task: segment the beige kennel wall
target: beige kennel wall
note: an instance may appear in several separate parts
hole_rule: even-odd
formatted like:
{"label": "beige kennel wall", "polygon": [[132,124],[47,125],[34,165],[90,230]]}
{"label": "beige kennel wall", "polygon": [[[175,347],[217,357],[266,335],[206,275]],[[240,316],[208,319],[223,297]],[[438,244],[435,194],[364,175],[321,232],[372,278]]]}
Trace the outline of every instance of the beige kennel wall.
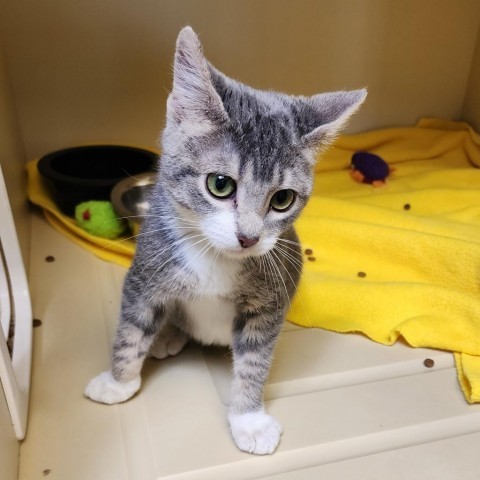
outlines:
{"label": "beige kennel wall", "polygon": [[15,104],[10,82],[7,73],[3,56],[3,51],[0,44],[0,163],[7,188],[11,207],[13,212],[18,236],[25,264],[28,264],[30,240],[30,222],[28,206],[26,200],[26,183],[24,166],[25,162],[24,148],[17,119]]}
{"label": "beige kennel wall", "polygon": [[463,118],[467,121],[480,133],[480,28],[479,30],[474,57],[472,61],[468,87],[467,90],[463,112]]}
{"label": "beige kennel wall", "polygon": [[163,123],[165,102],[171,80],[170,71],[175,37],[181,25],[190,24],[199,32],[209,58],[225,73],[258,87],[278,89],[297,94],[312,94],[319,91],[368,86],[370,91],[368,102],[351,124],[350,132],[386,126],[414,124],[420,116],[434,116],[460,120],[463,114],[478,125],[478,65],[471,69],[480,21],[480,2],[475,0],[299,0],[109,0],[80,2],[76,0],[1,0],[0,28],[8,70],[13,89],[27,157],[31,158],[61,147],[95,141],[133,143],[152,146]]}

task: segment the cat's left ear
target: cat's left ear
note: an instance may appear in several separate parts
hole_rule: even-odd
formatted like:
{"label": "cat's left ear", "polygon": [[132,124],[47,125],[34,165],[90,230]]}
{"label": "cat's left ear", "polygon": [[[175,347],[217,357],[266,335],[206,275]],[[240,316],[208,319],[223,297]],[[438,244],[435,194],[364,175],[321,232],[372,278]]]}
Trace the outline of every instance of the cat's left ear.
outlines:
{"label": "cat's left ear", "polygon": [[364,101],[367,95],[367,89],[359,89],[361,90],[332,92],[316,95],[307,99],[306,100],[310,114],[313,118],[309,120],[310,125],[314,125],[313,129],[303,135],[301,140],[307,148],[317,150],[326,144],[331,143],[341,130],[345,127],[348,120],[358,109]]}
{"label": "cat's left ear", "polygon": [[221,99],[213,86],[207,61],[203,54],[202,47],[198,37],[191,27],[184,27],[180,32],[177,40],[174,63],[173,87],[167,102],[167,121],[172,121],[176,123],[187,123],[196,127],[220,124],[228,120],[228,116],[223,106]]}

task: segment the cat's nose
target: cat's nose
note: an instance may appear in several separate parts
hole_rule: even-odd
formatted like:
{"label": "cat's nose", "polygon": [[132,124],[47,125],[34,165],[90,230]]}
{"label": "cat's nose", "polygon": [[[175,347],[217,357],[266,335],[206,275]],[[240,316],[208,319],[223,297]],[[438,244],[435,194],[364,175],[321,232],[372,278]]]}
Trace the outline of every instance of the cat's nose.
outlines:
{"label": "cat's nose", "polygon": [[257,237],[249,238],[243,235],[237,235],[238,240],[242,248],[248,248],[254,245],[259,242],[259,237]]}

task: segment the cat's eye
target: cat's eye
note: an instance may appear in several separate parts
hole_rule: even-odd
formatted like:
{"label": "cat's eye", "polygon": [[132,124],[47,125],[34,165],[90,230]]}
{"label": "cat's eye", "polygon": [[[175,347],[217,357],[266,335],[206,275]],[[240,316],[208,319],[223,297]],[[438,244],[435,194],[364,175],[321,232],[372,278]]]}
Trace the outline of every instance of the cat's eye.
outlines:
{"label": "cat's eye", "polygon": [[285,190],[280,190],[275,193],[271,198],[270,205],[274,210],[279,211],[285,211],[293,205],[296,195],[294,191],[290,189],[283,189]]}
{"label": "cat's eye", "polygon": [[224,199],[228,198],[234,194],[236,190],[236,183],[231,177],[224,175],[212,173],[207,176],[207,181],[206,183],[208,191],[216,198]]}

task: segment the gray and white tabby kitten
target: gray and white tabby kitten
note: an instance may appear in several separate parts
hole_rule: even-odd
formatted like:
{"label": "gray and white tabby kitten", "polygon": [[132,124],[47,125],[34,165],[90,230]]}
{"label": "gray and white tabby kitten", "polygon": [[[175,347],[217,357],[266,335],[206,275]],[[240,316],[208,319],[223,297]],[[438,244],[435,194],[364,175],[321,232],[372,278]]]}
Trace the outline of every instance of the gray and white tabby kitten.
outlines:
{"label": "gray and white tabby kitten", "polygon": [[147,355],[162,358],[179,353],[190,338],[203,344],[228,345],[233,352],[233,379],[228,419],[234,440],[239,449],[256,454],[270,454],[277,448],[281,433],[281,425],[264,411],[263,394],[275,344],[301,272],[302,258],[299,242],[292,226],[311,194],[316,152],[329,143],[365,99],[366,90],[322,94],[311,97],[296,97],[274,92],[255,90],[223,75],[204,58],[198,37],[189,26],[179,33],[175,54],[173,88],[167,102],[167,123],[163,135],[157,182],[150,197],[150,209],[138,239],[136,254],[124,284],[120,319],[114,343],[112,370],[99,375],[88,383],[85,394],[94,401],[113,404],[127,400],[140,389],[142,365]]}

